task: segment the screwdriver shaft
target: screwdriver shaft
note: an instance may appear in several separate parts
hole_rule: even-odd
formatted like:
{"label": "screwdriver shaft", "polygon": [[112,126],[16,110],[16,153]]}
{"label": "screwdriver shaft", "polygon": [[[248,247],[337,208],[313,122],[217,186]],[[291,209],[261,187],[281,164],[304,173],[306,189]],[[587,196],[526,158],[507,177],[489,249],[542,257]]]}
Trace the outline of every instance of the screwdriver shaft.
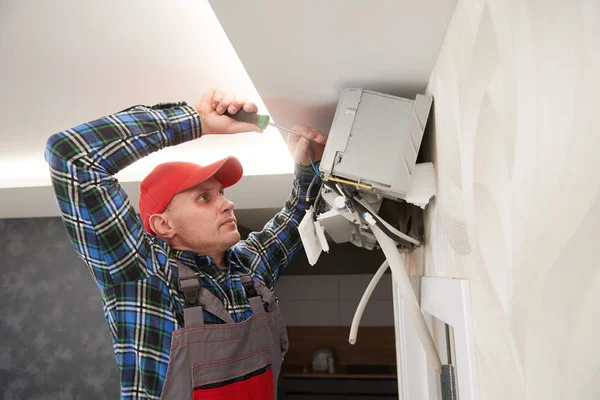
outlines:
{"label": "screwdriver shaft", "polygon": [[268,122],[269,125],[279,129],[296,135],[301,136],[300,134],[292,130],[279,125],[275,124],[271,122]]}

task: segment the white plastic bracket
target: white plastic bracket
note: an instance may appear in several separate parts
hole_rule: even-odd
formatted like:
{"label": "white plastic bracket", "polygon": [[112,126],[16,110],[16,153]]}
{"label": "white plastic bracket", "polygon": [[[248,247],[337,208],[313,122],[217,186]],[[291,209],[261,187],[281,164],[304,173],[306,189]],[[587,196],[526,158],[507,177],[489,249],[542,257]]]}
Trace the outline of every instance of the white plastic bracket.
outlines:
{"label": "white plastic bracket", "polygon": [[314,221],[314,211],[312,207],[306,211],[305,215],[299,225],[298,230],[309,262],[312,266],[316,264],[322,251],[329,252],[329,248],[325,234],[324,229],[319,221]]}
{"label": "white plastic bracket", "polygon": [[[433,317],[453,327],[455,358],[453,363],[456,369],[458,396],[461,400],[480,400],[470,289],[469,280],[438,277],[412,277],[411,282],[420,301],[420,305],[430,327],[433,325]],[[400,400],[425,399],[434,400],[441,399],[439,375],[434,373],[426,362],[424,351],[413,327],[405,314],[404,305],[395,285],[393,285],[394,295],[394,311],[397,352],[399,395]],[[445,343],[435,343],[439,350],[445,347]]]}
{"label": "white plastic bracket", "polygon": [[421,307],[423,311],[453,327],[454,333],[454,342],[456,362],[455,366],[457,373],[457,386],[460,400],[480,400],[473,322],[469,280],[438,277],[421,277]]}

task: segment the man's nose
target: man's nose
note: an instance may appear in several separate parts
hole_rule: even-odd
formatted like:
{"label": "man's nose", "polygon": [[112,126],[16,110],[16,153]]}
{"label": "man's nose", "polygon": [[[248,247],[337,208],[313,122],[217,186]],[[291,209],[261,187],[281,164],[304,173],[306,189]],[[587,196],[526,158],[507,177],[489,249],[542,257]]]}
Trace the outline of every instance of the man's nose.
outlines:
{"label": "man's nose", "polygon": [[234,207],[234,203],[223,196],[222,198],[223,202],[222,208],[223,212],[233,211]]}

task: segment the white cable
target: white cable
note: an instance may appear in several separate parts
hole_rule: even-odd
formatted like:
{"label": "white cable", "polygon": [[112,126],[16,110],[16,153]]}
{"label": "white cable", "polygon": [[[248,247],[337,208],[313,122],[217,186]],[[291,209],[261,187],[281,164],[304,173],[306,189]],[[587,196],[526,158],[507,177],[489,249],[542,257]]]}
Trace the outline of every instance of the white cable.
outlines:
{"label": "white cable", "polygon": [[318,177],[316,174],[311,181],[311,182],[308,188],[306,195],[307,201],[308,201],[312,188],[315,182]]}
{"label": "white cable", "polygon": [[378,217],[376,213],[373,210],[368,203],[365,203],[355,198],[353,199],[358,202],[369,211],[393,233],[398,236],[409,242],[419,246],[422,244],[416,239],[412,238],[412,237],[401,232],[396,229],[388,223],[382,218]]}
{"label": "white cable", "polygon": [[349,338],[349,343],[354,345],[356,343],[357,335],[358,328],[360,324],[364,310],[370,298],[372,293],[377,285],[380,279],[383,275],[387,269],[389,265],[386,259],[379,268],[371,280],[362,297],[356,310],[352,321]]}
{"label": "white cable", "polygon": [[371,229],[380,245],[386,257],[392,271],[392,277],[397,286],[409,316],[416,330],[425,351],[427,359],[437,373],[441,373],[441,361],[433,340],[421,311],[403,262],[397,249],[394,241],[390,238],[375,224],[370,224]]}

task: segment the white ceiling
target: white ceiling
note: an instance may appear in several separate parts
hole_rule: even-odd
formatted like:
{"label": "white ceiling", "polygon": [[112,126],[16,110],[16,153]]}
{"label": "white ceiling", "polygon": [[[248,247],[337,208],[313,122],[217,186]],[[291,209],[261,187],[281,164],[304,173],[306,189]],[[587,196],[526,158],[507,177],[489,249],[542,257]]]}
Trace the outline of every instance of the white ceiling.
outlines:
{"label": "white ceiling", "polygon": [[[0,111],[0,218],[56,215],[56,206],[46,204],[51,198],[48,173],[43,157],[45,142],[51,134],[132,105],[184,100],[192,103],[209,87],[222,87],[247,95],[278,123],[290,126],[296,123],[311,124],[326,132],[331,122],[339,90],[348,86],[362,87],[410,97],[423,90],[430,74],[455,4],[455,0],[397,1],[312,0],[300,2],[255,0],[250,2],[213,1],[214,12],[206,0],[146,1],[141,0],[93,2],[66,1],[0,0]],[[195,142],[162,151],[135,164],[118,175],[133,199],[137,198],[136,183],[157,163],[172,159],[189,160],[205,163],[232,154],[240,158],[249,177],[247,191],[233,191],[239,208],[268,208],[276,205],[257,203],[246,196],[255,187],[267,188],[270,203],[285,198],[290,189],[289,181],[292,164],[283,141],[275,129],[267,129],[262,135],[250,133],[227,137],[207,137]]]}
{"label": "white ceiling", "polygon": [[340,90],[349,87],[361,87],[410,98],[424,90],[456,4],[456,0],[314,0],[292,1],[260,0],[247,1],[227,0],[209,0],[226,33],[269,111],[281,124],[291,126],[297,123],[309,124],[327,132],[332,121]]}
{"label": "white ceiling", "polygon": [[[47,185],[49,180],[43,154],[46,141],[51,134],[132,105],[184,100],[192,103],[210,86],[223,87],[244,94],[258,103],[262,110],[267,112],[207,1],[176,1],[167,3],[141,0],[96,2],[15,0],[4,2],[0,20],[0,50],[4,60],[0,65],[2,84],[0,103],[2,114],[0,150],[0,187],[13,187]],[[270,166],[251,155],[258,150],[266,150],[286,157],[275,157],[275,173],[290,172],[289,162],[284,145],[274,130],[261,136],[251,133],[236,137],[207,138],[156,154],[129,168],[120,175],[120,179],[130,181],[139,180],[156,164],[167,159],[194,159],[205,163],[230,154],[240,156],[249,174],[264,174]]]}

